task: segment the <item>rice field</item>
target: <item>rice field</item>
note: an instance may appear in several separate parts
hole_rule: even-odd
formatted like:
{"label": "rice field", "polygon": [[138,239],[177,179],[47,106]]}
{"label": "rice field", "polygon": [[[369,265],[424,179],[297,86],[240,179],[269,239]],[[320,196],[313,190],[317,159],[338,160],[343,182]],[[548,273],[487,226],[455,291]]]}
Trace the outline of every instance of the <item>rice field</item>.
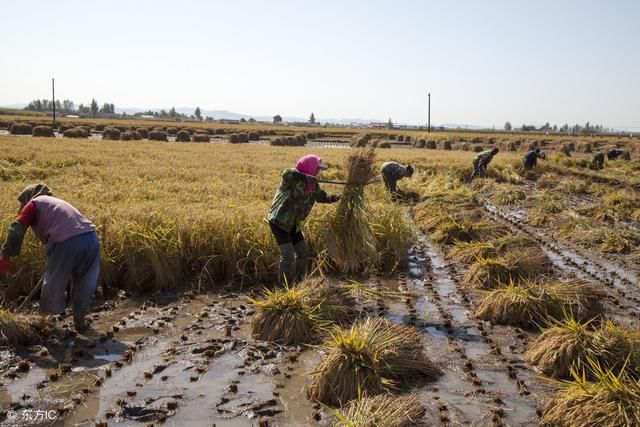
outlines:
{"label": "rice field", "polygon": [[[142,425],[168,422],[177,425],[338,425],[342,426],[483,425],[634,426],[640,422],[640,328],[640,229],[639,160],[607,162],[604,170],[589,169],[590,153],[618,141],[599,138],[564,139],[539,135],[493,135],[388,131],[372,132],[337,128],[317,129],[200,124],[212,143],[195,142],[196,126],[140,122],[85,121],[68,124],[80,138],[0,135],[0,212],[6,228],[18,209],[17,195],[27,183],[46,182],[57,196],[69,201],[98,226],[102,252],[101,290],[91,309],[92,331],[77,336],[69,319],[36,317],[37,296],[14,313],[39,281],[45,267],[44,251],[30,233],[8,276],[1,278],[0,344],[6,349],[1,362],[0,424],[7,424],[9,411],[29,407],[53,410],[65,425]],[[301,283],[275,287],[279,251],[265,219],[283,170],[308,153],[318,154],[330,168],[321,174],[324,180],[349,182],[354,185],[320,184],[329,194],[342,194],[339,204],[316,205],[303,227],[313,258],[312,277]],[[383,161],[411,162],[417,173],[398,184],[413,200],[394,202],[381,183],[370,183]],[[494,145],[502,149],[488,168],[488,178],[465,184],[476,148]],[[532,172],[520,171],[521,151],[532,144],[540,145],[551,155]],[[351,146],[367,146],[358,168]],[[228,135],[246,134],[248,143],[234,143]],[[621,141],[634,154],[636,140]],[[143,131],[165,133],[153,141]]]}

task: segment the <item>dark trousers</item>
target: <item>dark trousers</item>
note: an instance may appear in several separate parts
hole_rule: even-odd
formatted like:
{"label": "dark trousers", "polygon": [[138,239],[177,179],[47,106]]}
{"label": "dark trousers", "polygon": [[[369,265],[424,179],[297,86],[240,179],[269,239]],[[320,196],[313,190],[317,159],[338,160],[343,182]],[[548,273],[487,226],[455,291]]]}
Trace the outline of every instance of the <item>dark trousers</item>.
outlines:
{"label": "dark trousers", "polygon": [[307,267],[309,252],[307,244],[301,231],[296,231],[297,227],[293,226],[291,230],[287,231],[269,221],[269,225],[278,245],[280,252],[280,257],[278,277],[278,283],[290,285],[297,281],[303,280],[307,273]]}

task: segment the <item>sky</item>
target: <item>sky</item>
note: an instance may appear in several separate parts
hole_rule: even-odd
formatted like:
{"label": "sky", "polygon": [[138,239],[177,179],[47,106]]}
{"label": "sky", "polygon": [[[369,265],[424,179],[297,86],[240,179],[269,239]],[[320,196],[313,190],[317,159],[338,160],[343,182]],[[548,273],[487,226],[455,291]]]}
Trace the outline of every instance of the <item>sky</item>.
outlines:
{"label": "sky", "polygon": [[507,120],[514,124],[603,124],[607,127],[640,128],[640,2],[636,0],[441,1],[427,0],[360,1],[208,0],[67,1],[0,0],[0,105],[27,103],[32,99],[50,97],[50,79],[55,76],[57,98],[86,103],[92,99],[122,107],[158,108],[199,107],[209,110],[225,110],[252,115],[308,117],[312,111],[319,118],[353,118],[389,120],[399,123],[424,124],[427,120],[427,92],[431,92],[431,124],[454,123],[502,127]]}

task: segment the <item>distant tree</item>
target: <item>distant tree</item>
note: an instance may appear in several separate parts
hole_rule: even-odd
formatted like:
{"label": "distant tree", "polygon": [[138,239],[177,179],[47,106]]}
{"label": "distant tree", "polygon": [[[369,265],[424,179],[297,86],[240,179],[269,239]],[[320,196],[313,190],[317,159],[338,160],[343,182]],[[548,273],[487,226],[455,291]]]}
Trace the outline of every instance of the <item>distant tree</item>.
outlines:
{"label": "distant tree", "polygon": [[255,123],[256,121],[256,119],[254,118],[250,118],[248,121],[251,123]]}
{"label": "distant tree", "polygon": [[247,120],[245,118],[241,118],[240,121],[240,122],[245,123]]}
{"label": "distant tree", "polygon": [[553,128],[552,128],[554,132],[557,132],[558,131],[558,127],[557,124],[554,124]]}
{"label": "distant tree", "polygon": [[561,132],[564,133],[569,133],[569,126],[568,124],[564,124],[560,129]]}
{"label": "distant tree", "polygon": [[392,129],[393,127],[393,123],[391,118],[389,118],[387,125],[388,130],[389,129]]}
{"label": "distant tree", "polygon": [[90,108],[91,113],[91,117],[94,118],[96,117],[99,111],[99,108],[97,103],[95,99],[92,99],[91,105]]}
{"label": "distant tree", "polygon": [[316,120],[315,122],[315,117],[313,112],[312,112],[309,119],[309,123],[311,124],[315,124]]}
{"label": "distant tree", "polygon": [[507,121],[504,126],[504,130],[506,131],[510,131],[512,130],[512,126],[510,122],[508,121]]}
{"label": "distant tree", "polygon": [[201,111],[199,107],[196,107],[194,114],[197,120],[201,121],[202,120],[202,116]]}
{"label": "distant tree", "polygon": [[273,117],[273,122],[274,124],[278,124],[282,123],[283,120],[281,116],[278,114]]}
{"label": "distant tree", "polygon": [[176,111],[174,107],[173,106],[169,112],[169,116],[174,119],[176,118]]}

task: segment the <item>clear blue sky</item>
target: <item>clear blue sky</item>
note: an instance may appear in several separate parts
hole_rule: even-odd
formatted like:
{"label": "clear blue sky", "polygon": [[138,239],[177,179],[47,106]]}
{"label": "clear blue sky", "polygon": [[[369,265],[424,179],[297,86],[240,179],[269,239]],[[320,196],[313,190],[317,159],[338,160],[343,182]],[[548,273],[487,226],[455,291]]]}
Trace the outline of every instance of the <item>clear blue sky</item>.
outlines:
{"label": "clear blue sky", "polygon": [[179,107],[199,105],[202,109],[224,109],[246,114],[308,117],[312,110],[317,117],[392,119],[397,122],[426,123],[426,92],[432,92],[432,123],[461,123],[502,126],[507,119],[517,126],[524,123],[600,123],[614,127],[640,126],[640,1],[401,1],[158,1],[43,1],[24,0],[1,2],[0,106],[50,96],[50,77],[56,76],[57,96],[81,103],[94,98],[123,107]]}

